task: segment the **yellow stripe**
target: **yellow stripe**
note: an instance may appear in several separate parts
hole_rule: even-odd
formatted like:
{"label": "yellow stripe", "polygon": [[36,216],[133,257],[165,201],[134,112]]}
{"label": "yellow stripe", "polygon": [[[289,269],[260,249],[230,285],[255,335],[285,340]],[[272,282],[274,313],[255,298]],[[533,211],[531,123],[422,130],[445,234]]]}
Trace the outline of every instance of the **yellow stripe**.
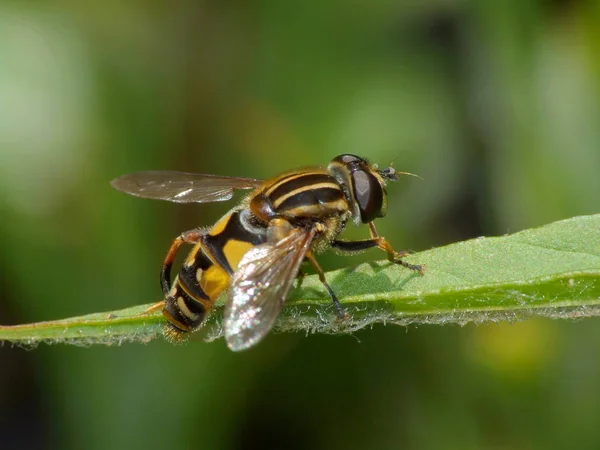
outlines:
{"label": "yellow stripe", "polygon": [[188,267],[192,266],[195,264],[195,260],[198,253],[198,252],[202,251],[202,243],[197,243],[199,244],[195,244],[193,248],[188,255],[185,260],[184,265]]}
{"label": "yellow stripe", "polygon": [[248,251],[254,247],[251,243],[237,240],[231,237],[224,245],[222,249],[225,256],[230,266],[234,272],[237,270],[239,263],[243,257]]}
{"label": "yellow stripe", "polygon": [[230,280],[230,276],[224,269],[217,265],[213,265],[204,271],[202,281],[201,288],[209,297],[213,302],[217,299],[221,293],[229,287]]}
{"label": "yellow stripe", "polygon": [[167,320],[168,321],[179,329],[179,331],[191,331],[191,327],[183,323],[176,319],[170,314],[166,308],[161,311]]}
{"label": "yellow stripe", "polygon": [[329,188],[333,188],[341,191],[339,185],[333,182],[325,182],[321,183],[313,184],[301,187],[282,196],[274,200],[273,203],[274,208],[277,209],[283,202],[289,198],[299,194],[306,191],[321,189]]}
{"label": "yellow stripe", "polygon": [[[265,195],[270,196],[275,189],[282,185],[286,183],[294,180],[298,178],[306,176],[307,174],[311,174],[312,172],[294,172],[283,176],[273,184],[265,191]],[[313,172],[319,174],[321,172]]]}
{"label": "yellow stripe", "polygon": [[200,318],[200,315],[192,312],[187,306],[183,297],[179,296],[176,300],[177,305],[181,313],[182,313],[188,318],[193,321],[199,320],[197,319]]}
{"label": "yellow stripe", "polygon": [[230,211],[230,212],[226,214],[210,229],[209,234],[209,235],[214,236],[215,236],[221,233],[227,226],[230,220],[231,220],[232,214],[235,211]]}
{"label": "yellow stripe", "polygon": [[212,304],[211,300],[209,300],[202,298],[197,297],[187,289],[184,283],[178,283],[178,287],[181,288],[184,293],[188,295],[192,301],[196,301],[201,304],[206,308],[210,308]]}

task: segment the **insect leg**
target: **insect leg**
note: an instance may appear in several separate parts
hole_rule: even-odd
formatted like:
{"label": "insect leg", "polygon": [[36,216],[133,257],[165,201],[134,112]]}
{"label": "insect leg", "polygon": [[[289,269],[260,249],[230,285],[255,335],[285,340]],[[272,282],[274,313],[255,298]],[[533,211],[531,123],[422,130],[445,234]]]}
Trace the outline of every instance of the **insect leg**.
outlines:
{"label": "insect leg", "polygon": [[[171,268],[177,252],[180,247],[183,243],[195,244],[204,233],[201,229],[194,229],[183,233],[174,240],[171,245],[163,263],[160,276],[160,279],[163,295],[167,298],[171,289],[171,282],[170,280]],[[163,300],[152,305],[145,310],[142,314],[148,314],[161,309],[165,308],[165,301]]]}
{"label": "insect leg", "polygon": [[369,228],[372,239],[376,241],[378,247],[386,252],[388,257],[388,260],[394,263],[399,264],[414,271],[418,272],[422,275],[424,274],[425,266],[423,265],[413,265],[406,262],[401,259],[403,257],[409,254],[409,251],[396,252],[391,245],[385,238],[378,235],[377,231],[373,222],[369,222]]}
{"label": "insect leg", "polygon": [[162,310],[164,308],[165,302],[164,300],[163,300],[152,305],[145,310],[144,310],[143,314],[149,314],[158,310]]}
{"label": "insect leg", "polygon": [[310,262],[316,271],[318,275],[320,280],[323,284],[327,290],[330,295],[337,312],[340,319],[346,319],[348,316],[341,305],[334,292],[327,282],[325,276],[324,272],[316,260],[313,254],[309,251],[305,256]]}
{"label": "insect leg", "polygon": [[163,262],[160,277],[161,286],[165,297],[168,296],[171,289],[171,281],[170,277],[171,273],[171,268],[178,250],[182,244],[186,243],[189,244],[195,244],[199,242],[201,238],[206,232],[202,229],[199,228],[187,231],[175,238],[171,245]]}
{"label": "insect leg", "polygon": [[348,253],[357,253],[374,247],[378,247],[379,243],[378,239],[364,239],[366,240],[349,241],[339,240],[335,240],[331,242],[331,247],[341,252]]}

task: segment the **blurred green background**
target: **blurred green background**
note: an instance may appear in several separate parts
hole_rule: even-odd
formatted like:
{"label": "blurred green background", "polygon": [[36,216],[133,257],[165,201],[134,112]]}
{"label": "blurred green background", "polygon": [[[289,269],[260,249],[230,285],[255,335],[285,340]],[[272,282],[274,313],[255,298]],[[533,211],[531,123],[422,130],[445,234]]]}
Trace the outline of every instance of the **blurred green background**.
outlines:
{"label": "blurred green background", "polygon": [[[172,238],[184,230],[212,223],[232,205],[176,205],[137,199],[110,189],[109,180],[124,173],[147,169],[180,170],[265,178],[297,166],[326,163],[338,153],[353,153],[421,175],[425,181],[407,177],[390,187],[390,211],[377,227],[398,249],[421,250],[481,235],[500,235],[572,216],[600,212],[600,2],[589,1],[377,1],[75,2],[65,1],[0,1],[0,324],[12,324],[53,319],[153,302],[160,298],[158,270]],[[280,449],[600,449],[600,328],[597,321],[565,322],[533,320],[513,325],[402,328],[378,326],[349,336],[271,335],[251,352],[232,354],[222,341],[173,346],[162,341],[113,348],[41,346],[33,351],[0,346],[0,449]],[[327,254],[319,260],[328,270],[384,257],[372,252],[350,259]],[[349,230],[348,236],[367,236],[365,228]]]}

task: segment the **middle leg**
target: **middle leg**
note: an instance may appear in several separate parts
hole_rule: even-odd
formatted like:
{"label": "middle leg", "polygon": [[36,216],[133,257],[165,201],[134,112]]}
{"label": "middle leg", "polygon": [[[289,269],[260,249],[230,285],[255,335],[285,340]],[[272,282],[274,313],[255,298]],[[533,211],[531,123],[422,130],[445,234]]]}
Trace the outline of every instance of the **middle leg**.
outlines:
{"label": "middle leg", "polygon": [[341,305],[337,297],[332,289],[329,285],[326,280],[325,274],[323,270],[316,260],[312,252],[310,250],[306,255],[306,259],[308,259],[317,273],[321,282],[322,282],[325,287],[330,295],[333,303],[337,311],[338,317],[341,319],[346,319],[348,316]]}

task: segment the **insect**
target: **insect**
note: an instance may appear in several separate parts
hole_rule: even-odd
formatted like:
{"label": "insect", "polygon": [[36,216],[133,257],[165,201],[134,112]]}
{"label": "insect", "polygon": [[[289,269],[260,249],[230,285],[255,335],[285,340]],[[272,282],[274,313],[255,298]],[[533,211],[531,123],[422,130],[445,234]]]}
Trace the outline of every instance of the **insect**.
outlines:
{"label": "insect", "polygon": [[[125,175],[112,181],[113,188],[136,196],[182,203],[202,203],[230,200],[235,190],[254,190],[211,227],[192,229],[175,238],[163,262],[160,278],[164,300],[149,309],[161,309],[169,324],[168,335],[173,339],[179,339],[200,327],[205,317],[221,293],[229,288],[225,311],[225,336],[228,347],[235,351],[244,350],[256,344],[270,331],[305,260],[312,265],[330,296],[340,318],[345,318],[346,314],[314,256],[329,248],[345,253],[354,253],[376,247],[386,252],[390,261],[422,274],[425,267],[408,263],[401,259],[409,252],[396,252],[385,238],[378,235],[373,221],[386,214],[387,204],[386,182],[398,180],[398,173],[391,166],[382,170],[358,156],[345,154],[333,159],[326,168],[310,168],[288,172],[268,180],[165,171],[141,172]],[[337,239],[350,219],[355,225],[368,224],[371,238],[355,241]],[[177,252],[183,244],[192,244],[193,248],[183,263],[176,278],[171,283],[171,269]]]}

